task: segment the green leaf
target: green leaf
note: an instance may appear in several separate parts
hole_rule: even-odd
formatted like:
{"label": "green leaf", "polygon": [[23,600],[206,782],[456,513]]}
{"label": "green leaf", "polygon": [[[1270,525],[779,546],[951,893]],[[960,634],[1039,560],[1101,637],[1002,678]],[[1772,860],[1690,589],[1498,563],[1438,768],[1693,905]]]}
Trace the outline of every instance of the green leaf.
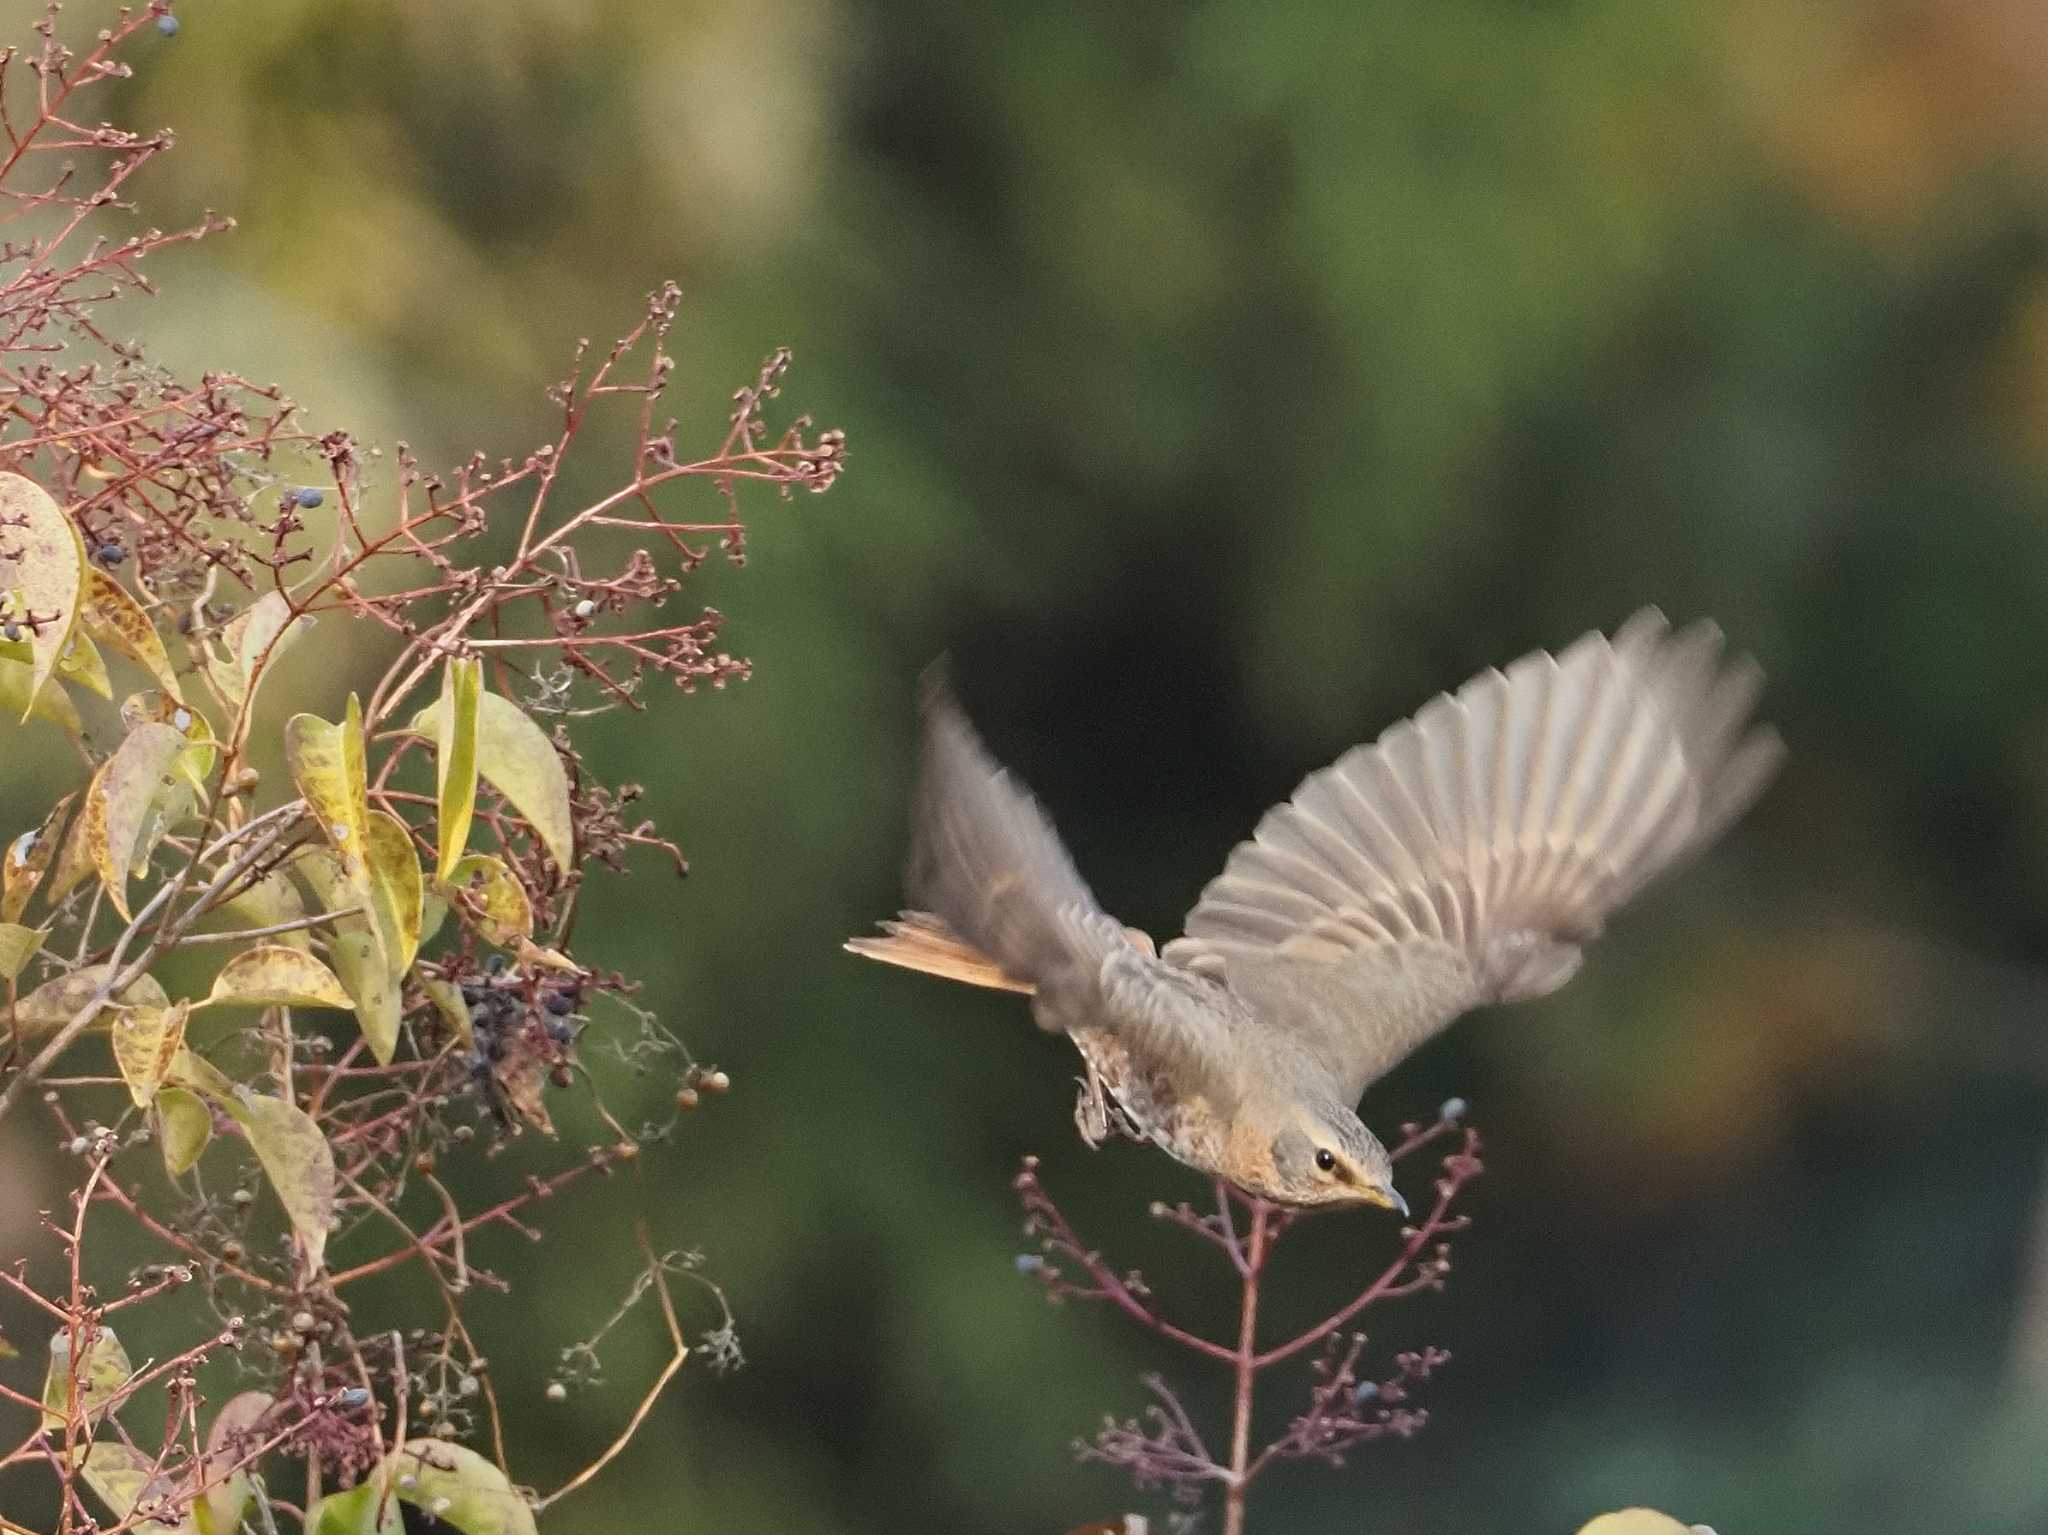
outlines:
{"label": "green leaf", "polygon": [[[560,870],[573,867],[573,830],[568,779],[560,756],[542,729],[513,702],[488,692],[479,692],[476,749],[478,770],[532,825]],[[443,705],[439,701],[414,717],[412,731],[439,740]]]}
{"label": "green leaf", "polygon": [[382,1471],[393,1478],[397,1496],[468,1535],[536,1535],[534,1511],[495,1464],[473,1450],[450,1441],[415,1439],[385,1458]]}
{"label": "green leaf", "polygon": [[260,945],[237,954],[222,968],[201,1007],[221,1004],[326,1007],[347,1010],[355,1005],[339,980],[325,965],[308,953],[283,945]]}
{"label": "green leaf", "polygon": [[423,916],[423,873],[406,825],[396,817],[377,809],[369,812],[367,857],[378,936],[394,980],[404,973],[418,953]]}
{"label": "green leaf", "polygon": [[308,1273],[317,1272],[324,1260],[324,1248],[334,1217],[336,1174],[332,1151],[314,1120],[293,1103],[254,1093],[243,1086],[219,1102],[224,1111],[240,1125],[299,1237]]}
{"label": "green leaf", "polygon": [[155,1100],[160,1148],[167,1173],[174,1177],[181,1175],[194,1166],[211,1140],[213,1132],[211,1112],[200,1098],[185,1088],[165,1085],[159,1088]]}
{"label": "green leaf", "polygon": [[100,642],[145,668],[166,692],[175,697],[180,691],[176,674],[153,623],[119,581],[97,567],[87,565],[80,620],[87,632]]}
{"label": "green leaf", "polygon": [[46,934],[46,929],[31,928],[12,922],[0,922],[0,979],[14,981],[40,947]]}
{"label": "green leaf", "polygon": [[131,918],[125,893],[129,869],[136,863],[150,819],[165,794],[172,767],[187,744],[184,735],[168,725],[149,723],[134,729],[96,773],[86,793],[77,833],[115,908],[124,921]]}
{"label": "green leaf", "polygon": [[276,591],[264,594],[227,624],[222,632],[222,643],[227,653],[225,659],[209,659],[206,672],[223,701],[233,710],[250,703],[274,663],[308,626],[311,620],[293,622],[288,600]]}
{"label": "green leaf", "polygon": [[458,861],[448,888],[459,895],[484,939],[499,947],[512,947],[521,939],[531,936],[533,921],[528,895],[509,867],[496,857],[474,853]]}
{"label": "green leaf", "polygon": [[[388,1064],[395,1054],[401,1017],[400,987],[369,919],[359,915],[343,918],[332,925],[327,954],[354,1007],[363,1034],[379,1064]],[[348,879],[338,858],[327,848],[313,848],[300,855],[291,867],[304,879],[319,911],[336,911],[364,905],[363,897]]]}
{"label": "green leaf", "polygon": [[190,1004],[182,1001],[167,1007],[129,1006],[116,1013],[109,1026],[109,1037],[116,1063],[137,1107],[149,1107],[183,1044]]}
{"label": "green leaf", "polygon": [[82,735],[83,723],[68,695],[58,686],[46,687],[37,692],[31,692],[34,679],[33,668],[29,663],[10,656],[0,655],[0,710],[11,713],[19,711],[20,718],[40,717],[58,725],[74,736]]}
{"label": "green leaf", "polygon": [[480,658],[450,658],[446,665],[436,724],[436,749],[438,801],[438,878],[446,880],[465,850],[473,816],[477,788],[478,766],[477,760],[479,700],[483,688]]}
{"label": "green leaf", "polygon": [[198,1535],[236,1535],[252,1494],[247,1471],[237,1468],[259,1448],[264,1437],[260,1426],[276,1400],[265,1391],[240,1392],[224,1403],[208,1428],[206,1453],[201,1466],[201,1481],[214,1483],[191,1508]]}
{"label": "green leaf", "polygon": [[67,794],[59,800],[37,829],[20,834],[0,858],[0,881],[4,881],[4,895],[0,895],[0,920],[18,921],[58,849],[65,814],[74,796]]}
{"label": "green leaf", "polygon": [[367,860],[369,814],[365,756],[360,705],[354,693],[350,695],[345,720],[338,726],[306,712],[292,716],[285,725],[286,758],[295,783],[320,822],[327,841],[338,856],[348,880],[366,904],[372,893]]}
{"label": "green leaf", "polygon": [[32,659],[22,717],[25,721],[71,643],[88,565],[75,524],[39,485],[15,473],[0,473],[0,526],[6,529],[0,545],[11,552],[11,558],[0,559],[0,590],[11,598],[10,615],[18,620],[30,615],[47,620],[28,633]]}
{"label": "green leaf", "polygon": [[74,631],[56,670],[60,676],[87,688],[102,698],[111,700],[112,688],[103,660],[90,638],[83,631]]}
{"label": "green leaf", "polygon": [[384,1485],[381,1479],[373,1477],[354,1488],[326,1496],[309,1508],[304,1523],[304,1535],[400,1535],[403,1527],[397,1494],[382,1499],[383,1518],[379,1521],[377,1513]]}

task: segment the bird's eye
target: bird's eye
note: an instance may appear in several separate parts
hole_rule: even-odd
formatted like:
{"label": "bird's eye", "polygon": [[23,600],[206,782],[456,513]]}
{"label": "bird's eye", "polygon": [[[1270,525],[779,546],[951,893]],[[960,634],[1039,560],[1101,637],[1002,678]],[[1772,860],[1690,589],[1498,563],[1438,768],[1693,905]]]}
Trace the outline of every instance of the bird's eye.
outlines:
{"label": "bird's eye", "polygon": [[1327,1173],[1335,1169],[1336,1159],[1332,1151],[1327,1148],[1320,1148],[1316,1151],[1315,1158],[1316,1167]]}

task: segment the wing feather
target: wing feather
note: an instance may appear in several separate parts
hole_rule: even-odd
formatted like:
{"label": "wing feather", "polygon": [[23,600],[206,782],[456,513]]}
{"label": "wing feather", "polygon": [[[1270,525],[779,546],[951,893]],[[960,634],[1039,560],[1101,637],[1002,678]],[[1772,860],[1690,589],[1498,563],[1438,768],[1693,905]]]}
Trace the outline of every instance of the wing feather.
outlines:
{"label": "wing feather", "polygon": [[1169,962],[1223,980],[1261,1013],[1295,1030],[1354,1095],[1421,1041],[1475,1004],[1541,995],[1566,981],[1610,913],[1648,883],[1716,837],[1757,797],[1783,754],[1776,733],[1750,723],[1762,676],[1747,658],[1724,664],[1720,631],[1704,622],[1674,633],[1660,613],[1645,608],[1609,637],[1590,632],[1555,656],[1540,651],[1479,675],[1307,779],[1236,848],[1163,955]]}

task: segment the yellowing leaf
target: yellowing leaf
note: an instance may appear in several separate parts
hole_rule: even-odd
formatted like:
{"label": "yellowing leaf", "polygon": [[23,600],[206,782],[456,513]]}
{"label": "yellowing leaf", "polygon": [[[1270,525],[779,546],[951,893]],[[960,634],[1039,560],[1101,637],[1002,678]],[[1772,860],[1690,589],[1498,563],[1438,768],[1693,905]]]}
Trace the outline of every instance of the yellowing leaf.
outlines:
{"label": "yellowing leaf", "polygon": [[471,854],[458,861],[448,884],[449,891],[457,893],[485,939],[496,946],[509,948],[531,935],[533,919],[528,895],[511,870],[498,858],[482,854]]}
{"label": "yellowing leaf", "polygon": [[[299,889],[281,872],[273,870],[215,909],[233,920],[236,927],[262,928],[304,919],[307,914]],[[310,943],[305,930],[295,929],[269,937],[266,941],[311,953]]]}
{"label": "yellowing leaf", "polygon": [[348,880],[362,899],[371,895],[367,858],[368,818],[366,771],[360,704],[351,693],[344,722],[336,725],[304,712],[290,717],[285,726],[286,758],[295,782],[320,822],[328,842],[338,856]]}
{"label": "yellowing leaf", "polygon": [[19,919],[50,863],[58,847],[65,814],[74,796],[67,794],[56,803],[39,827],[16,838],[0,858],[0,881],[4,881],[4,895],[0,895],[0,920],[12,922]]}
{"label": "yellowing leaf", "polygon": [[54,1334],[49,1344],[50,1360],[43,1393],[44,1421],[51,1428],[60,1428],[75,1416],[89,1431],[135,1373],[127,1353],[111,1327],[84,1335],[76,1369],[72,1363],[73,1335],[68,1327]]}
{"label": "yellowing leaf", "polygon": [[465,1446],[438,1439],[414,1439],[387,1457],[379,1471],[392,1479],[396,1497],[432,1513],[438,1519],[466,1535],[537,1535],[533,1509],[492,1461]]}
{"label": "yellowing leaf", "polygon": [[405,824],[385,811],[369,811],[367,854],[376,927],[390,970],[395,978],[410,967],[419,945],[423,913],[423,876],[420,862]]}
{"label": "yellowing leaf", "polygon": [[16,979],[41,945],[47,930],[27,927],[13,922],[0,922],[0,980],[12,981]]}
{"label": "yellowing leaf", "polygon": [[200,1098],[185,1088],[167,1085],[159,1088],[155,1101],[160,1149],[167,1173],[174,1177],[182,1175],[196,1163],[210,1141],[213,1133],[211,1113]]}
{"label": "yellowing leaf", "polygon": [[149,1107],[183,1044],[190,1004],[182,1001],[168,1007],[136,1006],[120,1009],[110,1021],[109,1036],[116,1063],[137,1107]]}
{"label": "yellowing leaf", "polygon": [[207,674],[229,709],[238,709],[250,701],[272,665],[307,626],[304,622],[294,624],[287,599],[275,590],[259,598],[224,627],[222,637],[226,659],[208,659]]}
{"label": "yellowing leaf", "polygon": [[[74,523],[41,487],[16,473],[0,473],[0,544],[12,557],[0,558],[0,590],[11,597],[10,615],[19,625],[32,650],[31,672],[22,706],[24,721],[71,643],[87,566],[83,547]],[[32,631],[25,621],[30,616],[42,621]]]}
{"label": "yellowing leaf", "polygon": [[177,677],[155,626],[120,582],[97,567],[87,566],[80,619],[86,631],[103,644],[145,668],[166,692],[176,697],[180,691]]}
{"label": "yellowing leaf", "polygon": [[[170,770],[186,744],[184,736],[168,725],[146,724],[134,729],[97,772],[88,788],[81,813],[79,834],[117,912],[126,921],[130,916],[125,894],[129,868],[137,862],[151,814],[164,794]],[[161,836],[162,822],[157,822],[157,835]]]}
{"label": "yellowing leaf", "polygon": [[423,990],[454,1033],[459,1042],[466,1046],[473,1040],[473,1025],[467,1003],[458,985],[443,979],[423,977],[421,982]]}
{"label": "yellowing leaf", "polygon": [[322,1266],[328,1232],[333,1223],[336,1177],[332,1151],[313,1119],[294,1104],[240,1088],[220,1105],[240,1126],[299,1237],[308,1274]]}
{"label": "yellowing leaf", "polygon": [[438,878],[446,881],[466,846],[473,816],[478,777],[477,752],[478,723],[482,678],[480,658],[450,658],[445,668],[436,724],[436,746],[438,809]]}
{"label": "yellowing leaf", "polygon": [[176,1053],[166,1080],[170,1086],[188,1090],[219,1105],[226,1110],[238,1091],[237,1084],[207,1061],[186,1047]]}
{"label": "yellowing leaf", "polygon": [[[19,1000],[15,1012],[16,1024],[25,1042],[32,1043],[66,1025],[72,1017],[92,1000],[107,977],[109,967],[103,964],[84,967],[54,978]],[[167,1007],[170,1001],[159,983],[146,973],[136,979],[118,1001],[122,1004]]]}
{"label": "yellowing leaf", "polygon": [[515,954],[522,964],[529,964],[574,974],[584,974],[583,968],[555,948],[537,944],[521,938],[514,946]]}
{"label": "yellowing leaf", "polygon": [[1644,1508],[1634,1508],[1599,1516],[1582,1527],[1578,1535],[1689,1535],[1690,1527],[1669,1516]]}
{"label": "yellowing leaf", "polygon": [[[476,750],[477,768],[534,828],[557,866],[565,871],[573,865],[573,831],[568,780],[562,760],[545,733],[513,702],[488,692],[479,693]],[[411,730],[439,741],[444,704],[440,700],[416,716]]]}
{"label": "yellowing leaf", "polygon": [[333,973],[311,954],[283,945],[262,945],[237,954],[221,969],[204,1004],[273,1005],[351,1009],[354,1003]]}
{"label": "yellowing leaf", "polygon": [[[379,1064],[388,1064],[396,1051],[400,1020],[400,988],[369,919],[353,915],[332,924],[328,950],[329,960],[352,1001],[365,1039]],[[327,848],[313,848],[300,855],[291,867],[305,881],[319,911],[337,911],[364,906],[364,899],[348,879],[337,856]]]}
{"label": "yellowing leaf", "polygon": [[83,725],[75,706],[60,686],[50,686],[33,693],[33,669],[31,663],[0,654],[0,711],[19,714],[19,718],[40,717],[59,725],[74,736],[82,733]]}
{"label": "yellowing leaf", "polygon": [[84,632],[74,632],[57,668],[59,675],[91,690],[104,699],[112,699],[112,689],[103,660],[90,638]]}

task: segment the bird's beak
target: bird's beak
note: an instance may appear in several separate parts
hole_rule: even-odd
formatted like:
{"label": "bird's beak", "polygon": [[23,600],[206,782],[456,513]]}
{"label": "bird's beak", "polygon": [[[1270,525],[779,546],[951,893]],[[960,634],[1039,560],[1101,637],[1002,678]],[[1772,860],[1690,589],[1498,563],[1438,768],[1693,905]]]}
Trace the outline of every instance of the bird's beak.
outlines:
{"label": "bird's beak", "polygon": [[1363,1197],[1366,1201],[1398,1213],[1404,1220],[1410,1217],[1409,1207],[1404,1197],[1391,1186],[1384,1188],[1367,1188],[1362,1191]]}

